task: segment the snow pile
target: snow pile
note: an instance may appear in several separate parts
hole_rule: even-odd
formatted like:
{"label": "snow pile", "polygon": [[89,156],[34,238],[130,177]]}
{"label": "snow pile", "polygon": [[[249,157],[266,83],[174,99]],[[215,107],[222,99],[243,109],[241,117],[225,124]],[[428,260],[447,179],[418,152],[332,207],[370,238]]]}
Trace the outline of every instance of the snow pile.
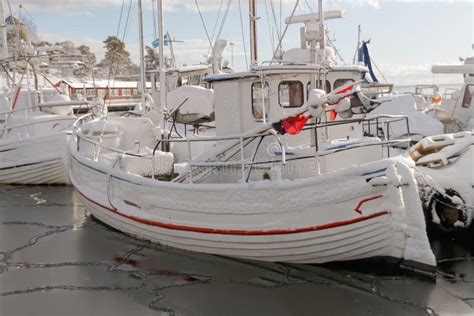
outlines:
{"label": "snow pile", "polygon": [[[414,176],[413,171],[408,165],[413,163],[406,159],[400,158],[395,166],[391,166],[387,171],[389,177],[399,177],[400,181],[400,189],[403,201],[398,201],[390,205],[390,209],[397,210],[392,213],[395,220],[397,220],[402,223],[401,227],[406,237],[406,244],[405,248],[404,259],[410,261],[421,262],[431,266],[436,266],[436,261],[434,255],[431,250],[426,231],[426,225],[423,210]],[[396,173],[400,174],[397,176]]]}
{"label": "snow pile", "polygon": [[[402,95],[398,96],[393,96],[391,100],[383,103],[367,115],[367,118],[371,118],[386,114],[393,115],[406,115],[408,118],[410,129],[410,134],[413,135],[429,136],[433,135],[442,134],[444,130],[442,123],[430,116],[422,112],[417,110],[414,97],[410,95]],[[402,136],[407,134],[406,124],[403,120],[399,122],[390,123],[391,129],[391,133],[390,137],[400,138]]]}

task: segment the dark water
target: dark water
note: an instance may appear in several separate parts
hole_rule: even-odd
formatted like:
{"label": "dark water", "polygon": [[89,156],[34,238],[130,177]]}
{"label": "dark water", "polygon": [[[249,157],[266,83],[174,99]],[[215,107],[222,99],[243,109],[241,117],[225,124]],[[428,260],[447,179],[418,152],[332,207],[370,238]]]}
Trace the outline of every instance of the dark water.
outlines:
{"label": "dark water", "polygon": [[432,246],[438,259],[436,282],[400,271],[394,265],[369,262],[350,263],[335,265],[299,265],[253,262],[189,252],[162,246],[129,237],[92,220],[69,187],[28,187],[0,186],[0,315],[316,315],[430,315],[434,314],[471,315],[474,310],[474,270],[472,233],[451,237],[432,232]]}

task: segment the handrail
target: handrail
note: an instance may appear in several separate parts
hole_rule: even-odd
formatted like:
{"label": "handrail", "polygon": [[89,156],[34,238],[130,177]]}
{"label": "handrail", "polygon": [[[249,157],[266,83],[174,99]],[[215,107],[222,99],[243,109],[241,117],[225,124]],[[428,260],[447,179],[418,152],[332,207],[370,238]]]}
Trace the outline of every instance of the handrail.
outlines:
{"label": "handrail", "polygon": [[[380,130],[383,134],[383,141],[342,144],[343,146],[325,150],[319,150],[318,139],[315,145],[316,153],[306,156],[286,157],[286,152],[278,134],[272,130],[262,132],[250,135],[234,135],[219,137],[204,137],[173,139],[159,139],[151,156],[129,152],[120,149],[107,146],[93,138],[82,135],[78,132],[78,127],[79,123],[94,115],[89,113],[76,120],[73,125],[74,135],[77,140],[77,151],[80,151],[80,143],[84,141],[94,146],[94,154],[98,150],[106,150],[117,153],[120,157],[127,156],[134,157],[142,159],[151,160],[152,166],[151,177],[155,180],[155,152],[161,142],[176,143],[187,143],[188,151],[188,171],[173,179],[173,181],[182,181],[188,179],[192,184],[196,176],[200,178],[206,175],[208,170],[202,168],[212,168],[240,166],[242,173],[242,182],[248,182],[249,177],[252,167],[257,165],[278,163],[284,165],[288,161],[304,159],[317,159],[344,151],[367,147],[375,146],[386,147],[388,157],[390,157],[390,146],[406,144],[410,144],[411,140],[408,119],[407,115],[381,115],[370,118],[362,118],[347,120],[327,122],[320,124],[308,124],[303,130],[316,130],[332,126],[357,123],[368,124],[369,130],[371,125],[377,125],[375,136],[380,137],[378,133]],[[281,149],[281,157],[278,159],[268,159],[265,161],[255,161],[255,153],[252,154],[253,158],[244,156],[244,148],[256,139],[261,138],[260,143],[266,136],[275,137]],[[213,157],[205,157],[201,160],[194,160],[191,153],[191,143],[214,141],[235,140],[236,142],[230,147],[224,149]],[[390,123],[404,121],[407,123],[407,138],[402,139],[390,140]],[[225,154],[221,157],[227,160],[212,160],[212,158]],[[240,152],[240,159],[230,160],[236,157]],[[198,168],[197,174],[192,168]],[[383,118],[388,120],[380,122]],[[246,171],[247,166],[251,169]]]}
{"label": "handrail", "polygon": [[24,127],[30,126],[43,124],[51,122],[66,121],[70,121],[74,120],[74,117],[70,116],[72,117],[64,117],[47,120],[41,121],[30,122],[17,125],[13,126],[0,127],[0,131],[11,130],[19,128]]}
{"label": "handrail", "polygon": [[42,103],[35,105],[22,108],[18,109],[11,110],[4,112],[0,112],[0,116],[4,115],[8,115],[14,113],[25,111],[37,108],[46,108],[61,107],[79,105],[81,109],[82,106],[92,107],[93,106],[89,103],[91,102],[83,101],[78,102],[72,101],[70,102],[72,103],[68,103],[60,104],[61,103],[54,104],[50,104],[46,103],[42,104]]}

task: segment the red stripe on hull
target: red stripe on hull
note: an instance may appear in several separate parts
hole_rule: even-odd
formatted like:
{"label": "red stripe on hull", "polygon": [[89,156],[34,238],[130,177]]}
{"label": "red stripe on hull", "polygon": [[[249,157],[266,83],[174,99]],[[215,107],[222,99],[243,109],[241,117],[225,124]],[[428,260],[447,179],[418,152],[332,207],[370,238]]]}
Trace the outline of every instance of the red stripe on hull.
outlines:
{"label": "red stripe on hull", "polygon": [[231,235],[242,236],[258,236],[281,235],[285,235],[303,233],[323,230],[346,226],[376,218],[387,215],[391,215],[389,211],[384,211],[350,220],[335,222],[317,226],[291,229],[281,229],[264,231],[260,230],[258,231],[217,229],[197,227],[165,223],[157,221],[145,219],[138,217],[124,214],[120,212],[117,209],[108,207],[94,201],[81,192],[77,187],[73,185],[78,193],[87,200],[92,203],[115,214],[139,223],[147,225],[171,230],[182,231],[206,234]]}

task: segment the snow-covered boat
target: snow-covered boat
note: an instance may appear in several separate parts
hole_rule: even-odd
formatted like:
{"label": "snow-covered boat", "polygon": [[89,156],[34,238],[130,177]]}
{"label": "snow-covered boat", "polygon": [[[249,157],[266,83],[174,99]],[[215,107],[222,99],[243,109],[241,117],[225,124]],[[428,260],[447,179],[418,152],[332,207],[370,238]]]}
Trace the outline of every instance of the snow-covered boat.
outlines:
{"label": "snow-covered boat", "polygon": [[446,134],[427,137],[412,147],[410,151],[412,159],[417,163],[418,179],[423,204],[431,220],[447,231],[457,228],[466,228],[471,225],[474,214],[474,136],[473,132],[461,132],[454,134]]}
{"label": "snow-covered boat", "polygon": [[[392,147],[409,143],[409,139],[393,139],[388,132],[393,122],[406,121],[406,117],[390,116],[330,121],[326,117],[366,111],[371,105],[357,99],[357,83],[367,71],[364,67],[331,67],[331,71],[321,71],[330,52],[327,48],[316,49],[316,43],[325,38],[312,26],[306,35],[312,49],[302,50],[312,62],[301,63],[281,61],[269,66],[255,66],[249,72],[208,76],[206,80],[213,88],[213,122],[205,126],[200,125],[198,115],[191,132],[187,137],[177,131],[188,131],[172,114],[190,101],[186,98],[168,110],[165,91],[160,91],[159,112],[146,112],[140,117],[93,117],[92,113],[77,121],[70,144],[70,179],[84,205],[99,220],[125,233],[182,249],[255,260],[304,263],[318,263],[379,257],[395,258],[409,267],[431,271],[436,263],[427,238],[423,212],[410,160],[402,158],[390,158]],[[297,17],[310,24],[317,22],[318,16]],[[214,136],[203,136],[197,133],[215,127]],[[160,69],[160,87],[166,87],[164,69]],[[331,93],[325,92],[317,87],[333,89]],[[347,80],[338,81],[341,75],[347,75]],[[346,97],[354,94],[353,103]],[[329,13],[334,17],[341,13]]]}
{"label": "snow-covered boat", "polygon": [[65,96],[58,93],[46,102],[39,102],[39,92],[20,86],[10,92],[6,92],[0,95],[0,183],[17,184],[68,184],[67,163],[67,146],[71,131],[72,125],[77,118],[72,113],[72,105],[88,107],[88,103],[77,101],[72,102]]}
{"label": "snow-covered boat", "polygon": [[[107,133],[121,135],[119,147],[112,148],[84,135],[83,131],[95,125],[97,121],[78,125],[70,145],[71,159],[71,181],[84,204],[95,217],[113,227],[129,234],[179,248],[202,252],[256,260],[307,263],[317,263],[378,257],[390,257],[404,260],[405,265],[428,269],[436,264],[425,232],[424,217],[414,176],[408,164],[402,158],[382,159],[382,150],[389,142],[368,138],[348,139],[336,149],[327,143],[320,144],[322,151],[318,151],[313,147],[299,150],[292,155],[290,148],[282,144],[274,132],[266,128],[235,136],[169,140],[170,147],[184,145],[190,158],[180,174],[176,174],[173,151],[165,153],[156,149],[163,141],[156,138],[153,125],[144,118],[123,122],[123,118],[108,118]],[[192,148],[202,142],[214,144],[205,155],[192,159]],[[304,130],[309,133],[320,133],[334,126],[322,124]]]}
{"label": "snow-covered boat", "polygon": [[[474,56],[464,59],[463,64],[434,65],[432,68],[432,74],[456,74],[463,75],[464,83],[460,89],[448,89],[442,96],[437,85],[425,86],[417,86],[418,98],[417,103],[419,108],[428,114],[434,117],[443,123],[445,133],[455,133],[463,131],[471,131],[474,127]],[[432,92],[428,95],[422,92],[427,89]]]}

